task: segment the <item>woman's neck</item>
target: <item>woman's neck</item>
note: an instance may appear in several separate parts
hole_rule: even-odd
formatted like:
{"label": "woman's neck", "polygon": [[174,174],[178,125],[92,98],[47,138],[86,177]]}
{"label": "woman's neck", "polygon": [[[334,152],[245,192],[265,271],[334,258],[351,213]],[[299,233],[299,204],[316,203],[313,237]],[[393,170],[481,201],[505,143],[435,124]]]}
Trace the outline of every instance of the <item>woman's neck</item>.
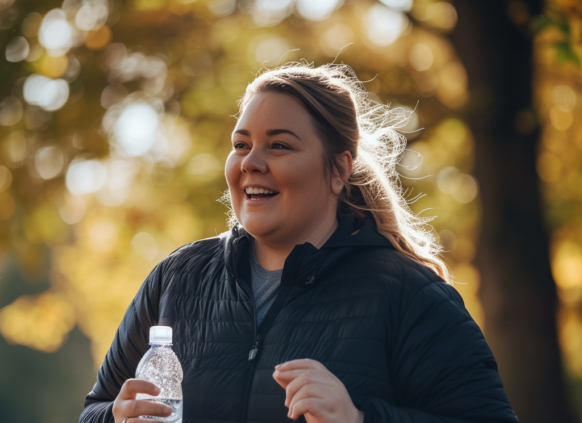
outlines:
{"label": "woman's neck", "polygon": [[286,259],[296,245],[302,244],[308,242],[320,249],[336,230],[339,224],[334,215],[334,219],[319,226],[314,230],[310,232],[308,236],[292,238],[287,241],[274,243],[256,236],[254,246],[258,263],[266,270],[278,270],[283,268]]}

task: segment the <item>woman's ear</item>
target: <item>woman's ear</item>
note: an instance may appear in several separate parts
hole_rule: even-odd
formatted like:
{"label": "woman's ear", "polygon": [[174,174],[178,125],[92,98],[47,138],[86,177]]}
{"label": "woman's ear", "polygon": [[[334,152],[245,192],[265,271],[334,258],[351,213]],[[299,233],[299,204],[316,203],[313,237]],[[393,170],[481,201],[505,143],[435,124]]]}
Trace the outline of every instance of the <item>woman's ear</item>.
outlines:
{"label": "woman's ear", "polygon": [[351,153],[348,151],[344,151],[337,156],[337,165],[334,169],[334,177],[332,181],[332,190],[335,195],[340,195],[350,176],[353,168],[353,161]]}

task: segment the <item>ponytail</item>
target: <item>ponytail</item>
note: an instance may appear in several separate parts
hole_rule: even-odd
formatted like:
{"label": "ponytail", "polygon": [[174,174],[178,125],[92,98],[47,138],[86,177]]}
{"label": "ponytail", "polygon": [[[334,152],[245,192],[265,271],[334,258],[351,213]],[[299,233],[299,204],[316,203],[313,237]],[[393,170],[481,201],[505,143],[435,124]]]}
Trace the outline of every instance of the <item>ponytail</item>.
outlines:
{"label": "ponytail", "polygon": [[262,73],[250,84],[240,102],[241,113],[253,94],[270,91],[287,93],[299,99],[313,117],[324,148],[324,160],[329,180],[338,167],[337,156],[342,152],[349,151],[353,159],[353,170],[338,200],[338,217],[351,216],[362,218],[368,213],[372,215],[377,225],[378,232],[388,239],[398,251],[430,269],[448,283],[452,284],[452,274],[440,256],[442,249],[428,224],[430,218],[422,218],[412,212],[406,201],[396,167],[406,147],[406,138],[396,131],[407,123],[412,112],[399,108],[390,110],[389,106],[370,101],[363,85],[357,78],[352,68],[346,65],[330,64],[315,68],[306,63],[291,63]]}

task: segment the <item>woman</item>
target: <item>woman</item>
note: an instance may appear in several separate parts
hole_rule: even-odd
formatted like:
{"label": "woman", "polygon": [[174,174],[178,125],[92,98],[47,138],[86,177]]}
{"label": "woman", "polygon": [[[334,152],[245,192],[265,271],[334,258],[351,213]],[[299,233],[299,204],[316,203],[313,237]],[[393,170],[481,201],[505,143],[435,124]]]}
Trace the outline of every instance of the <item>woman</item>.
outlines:
{"label": "woman", "polygon": [[364,88],[347,66],[331,65],[317,68],[296,64],[264,72],[250,84],[240,104],[241,113],[232,136],[233,149],[225,165],[234,222],[231,232],[183,246],[160,263],[149,275],[127,311],[99,373],[95,387],[87,397],[81,422],[138,423],[140,415],[167,416],[170,407],[135,399],[136,392],[158,394],[154,384],[133,379],[138,362],[148,348],[147,334],[151,325],[166,325],[174,327],[174,349],[183,366],[184,422],[281,422],[297,419],[311,423],[450,422],[518,422],[505,396],[495,360],[479,329],[465,309],[461,298],[451,285],[448,270],[438,256],[439,248],[419,219],[406,207],[394,167],[405,146],[404,139],[393,130],[393,114],[385,106],[369,102]]}

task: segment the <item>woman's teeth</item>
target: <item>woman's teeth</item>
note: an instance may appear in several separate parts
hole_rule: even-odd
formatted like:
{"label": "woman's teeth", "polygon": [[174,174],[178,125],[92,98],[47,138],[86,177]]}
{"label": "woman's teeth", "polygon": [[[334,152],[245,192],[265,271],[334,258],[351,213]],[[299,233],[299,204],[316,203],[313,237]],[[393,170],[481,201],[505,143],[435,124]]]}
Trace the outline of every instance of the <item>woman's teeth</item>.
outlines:
{"label": "woman's teeth", "polygon": [[253,194],[275,194],[276,192],[268,190],[261,188],[251,187],[245,189],[245,192],[250,195]]}

